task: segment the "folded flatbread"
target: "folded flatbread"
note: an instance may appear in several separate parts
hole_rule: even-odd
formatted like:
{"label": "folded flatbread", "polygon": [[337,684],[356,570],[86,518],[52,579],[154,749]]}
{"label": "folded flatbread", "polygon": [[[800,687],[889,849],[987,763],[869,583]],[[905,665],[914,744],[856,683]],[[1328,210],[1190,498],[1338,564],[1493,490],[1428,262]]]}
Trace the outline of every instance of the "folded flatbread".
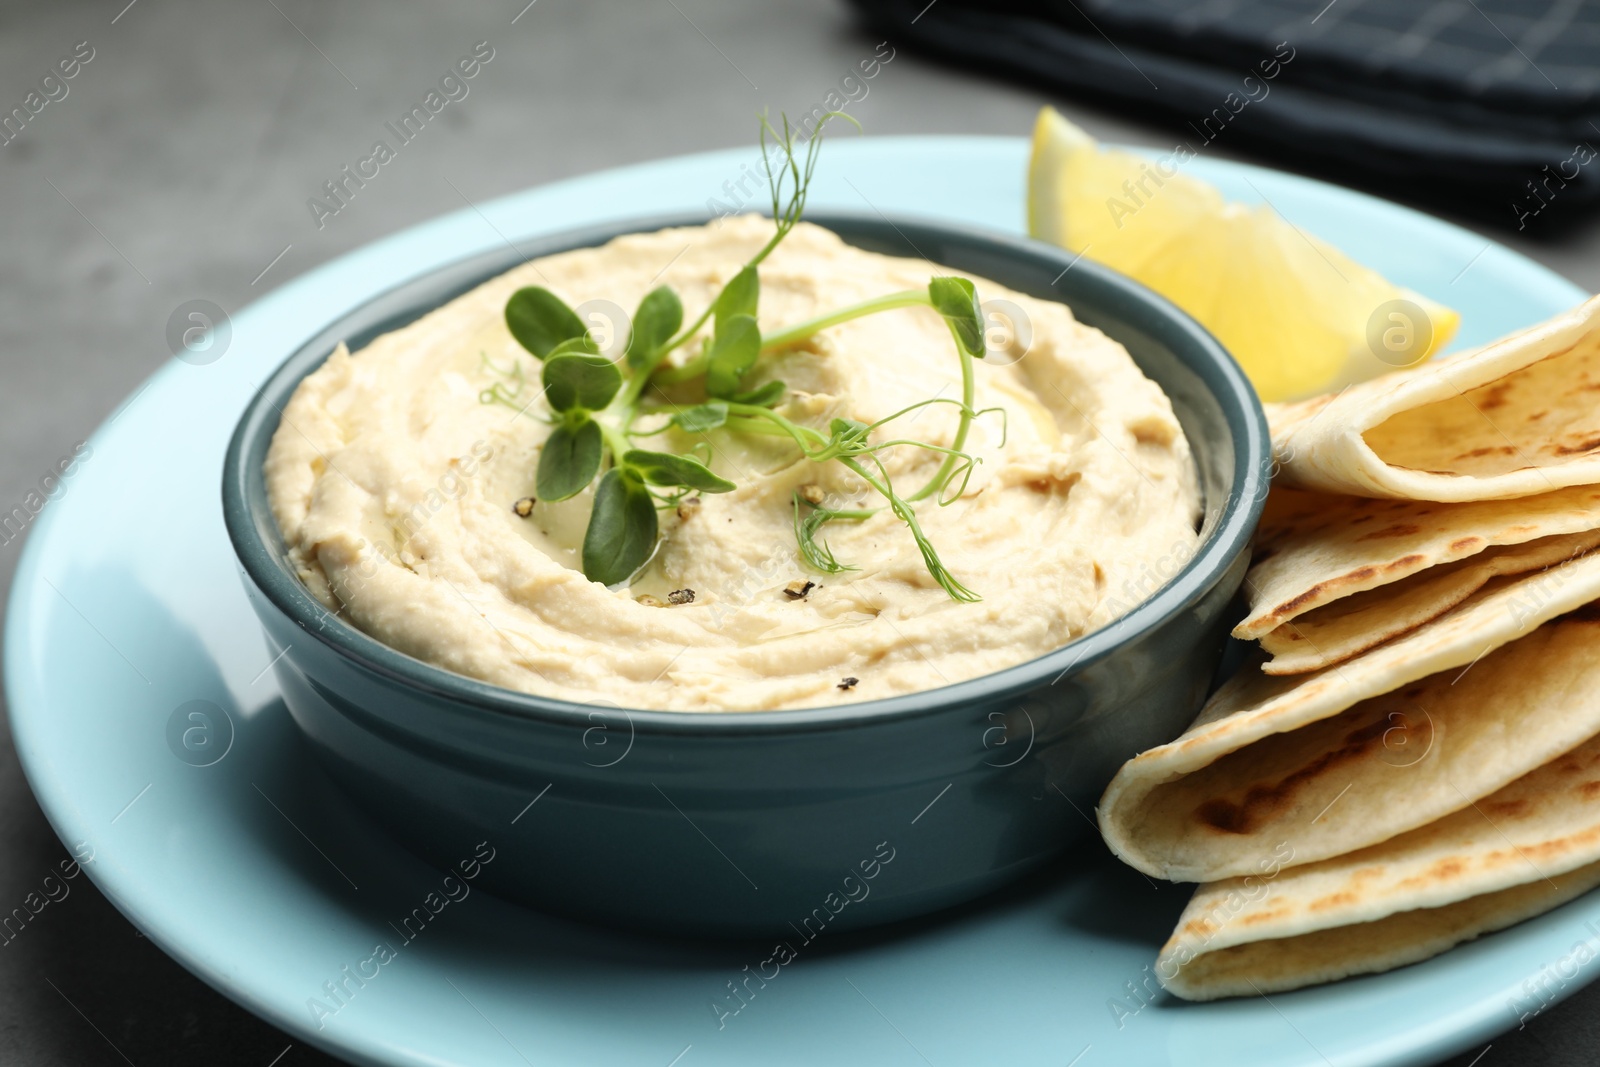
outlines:
{"label": "folded flatbread", "polygon": [[1544,912],[1600,884],[1600,738],[1593,738],[1468,807],[1385,842],[1334,858],[1306,865],[1266,867],[1257,875],[1200,885],[1156,962],[1157,977],[1176,995],[1195,1000],[1287,990],[1357,974],[1379,972],[1431,957],[1457,944]]}
{"label": "folded flatbread", "polygon": [[1451,504],[1352,497],[1273,487],[1255,538],[1253,561],[1243,587],[1250,612],[1232,633],[1241,640],[1257,640],[1286,623],[1340,599],[1397,582],[1436,567],[1473,556],[1495,546],[1519,544],[1545,537],[1600,529],[1600,486],[1575,486],[1528,498]]}
{"label": "folded flatbread", "polygon": [[1281,482],[1296,487],[1361,496],[1440,501],[1466,501],[1529,496],[1572,485],[1600,484],[1600,332],[1600,297],[1559,316],[1472,352],[1354,384],[1338,394],[1268,408]]}
{"label": "folded flatbread", "polygon": [[1286,622],[1261,637],[1261,648],[1273,657],[1261,668],[1268,674],[1295,674],[1313,671],[1348,659],[1405,632],[1411,631],[1446,613],[1495,578],[1538,571],[1576,557],[1600,545],[1600,530],[1592,530],[1543,538],[1521,544],[1494,547],[1468,558],[1431,568],[1396,583],[1348,596]]}
{"label": "folded flatbread", "polygon": [[1113,853],[1147,874],[1177,881],[1210,881],[1255,872],[1281,841],[1293,844],[1296,863],[1313,862],[1378,843],[1439,818],[1501,787],[1600,731],[1600,673],[1580,674],[1600,651],[1600,628],[1581,614],[1543,625],[1600,597],[1600,552],[1522,578],[1496,579],[1449,614],[1349,661],[1310,674],[1275,678],[1248,664],[1215,694],[1180,738],[1136,756],[1117,772],[1097,808],[1102,833]]}

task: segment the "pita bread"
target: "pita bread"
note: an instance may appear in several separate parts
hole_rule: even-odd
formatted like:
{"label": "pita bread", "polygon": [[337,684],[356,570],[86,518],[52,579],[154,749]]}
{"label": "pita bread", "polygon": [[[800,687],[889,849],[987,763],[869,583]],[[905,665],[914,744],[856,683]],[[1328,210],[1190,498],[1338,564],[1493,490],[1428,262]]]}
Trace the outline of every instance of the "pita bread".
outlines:
{"label": "pita bread", "polygon": [[1300,616],[1261,637],[1261,648],[1273,657],[1261,668],[1268,674],[1301,674],[1344,661],[1444,614],[1496,577],[1516,575],[1543,569],[1585,553],[1600,544],[1600,529],[1544,538],[1523,544],[1490,548],[1472,557],[1429,569],[1394,584],[1352,595]]}
{"label": "pita bread", "polygon": [[[1307,675],[1270,677],[1248,664],[1215,694],[1186,733],[1125,763],[1105,791],[1098,810],[1101,832],[1114,854],[1144,873],[1176,881],[1208,881],[1251,873],[1279,841],[1292,839],[1297,863],[1314,862],[1387,839],[1446,814],[1494,790],[1600,730],[1600,684],[1574,690],[1571,673],[1550,668],[1555,655],[1574,663],[1594,635],[1570,620],[1549,628],[1540,624],[1600,597],[1600,552],[1518,579],[1497,579],[1455,610],[1425,626],[1346,662]],[[1336,820],[1319,817],[1337,800],[1342,804]]]}
{"label": "pita bread", "polygon": [[1529,496],[1568,486],[1600,482],[1600,298],[1595,298],[1564,314],[1478,350],[1355,384],[1338,394],[1268,408],[1282,483],[1295,487],[1362,496],[1441,501],[1468,501]]}
{"label": "pita bread", "polygon": [[1162,983],[1175,995],[1191,1000],[1211,1000],[1225,997],[1279,992],[1329,982],[1354,975],[1377,973],[1431,958],[1467,941],[1538,916],[1580,896],[1600,884],[1599,862],[1550,879],[1543,879],[1435,908],[1404,911],[1373,922],[1325,929],[1274,941],[1247,943],[1204,953],[1182,968],[1176,965],[1186,947],[1169,945],[1165,971],[1158,956],[1157,974],[1172,973],[1175,977]]}
{"label": "pita bread", "polygon": [[1600,884],[1600,738],[1593,738],[1470,806],[1386,842],[1324,861],[1199,886],[1155,968],[1163,983],[1176,994],[1193,1000],[1285,990],[1355,974],[1381,971],[1430,957],[1460,942],[1533,916]]}
{"label": "pita bread", "polygon": [[1339,496],[1273,486],[1255,540],[1253,561],[1243,586],[1250,612],[1232,634],[1242,640],[1258,639],[1284,623],[1347,596],[1400,581],[1428,569],[1472,556],[1493,546],[1523,543],[1539,538],[1600,528],[1600,486],[1578,486],[1516,500],[1446,504]]}

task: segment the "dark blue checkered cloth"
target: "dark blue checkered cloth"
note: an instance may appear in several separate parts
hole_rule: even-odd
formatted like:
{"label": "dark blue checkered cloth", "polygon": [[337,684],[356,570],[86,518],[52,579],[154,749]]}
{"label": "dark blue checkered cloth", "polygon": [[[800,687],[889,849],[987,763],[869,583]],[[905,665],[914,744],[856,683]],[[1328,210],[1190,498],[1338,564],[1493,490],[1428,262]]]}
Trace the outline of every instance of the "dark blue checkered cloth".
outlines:
{"label": "dark blue checkered cloth", "polygon": [[1158,112],[1171,120],[1176,140],[1212,140],[1275,155],[1305,169],[1377,187],[1402,198],[1465,208],[1518,229],[1600,203],[1600,0],[1011,0],[852,0],[875,34],[991,73],[1030,80],[1070,96]]}

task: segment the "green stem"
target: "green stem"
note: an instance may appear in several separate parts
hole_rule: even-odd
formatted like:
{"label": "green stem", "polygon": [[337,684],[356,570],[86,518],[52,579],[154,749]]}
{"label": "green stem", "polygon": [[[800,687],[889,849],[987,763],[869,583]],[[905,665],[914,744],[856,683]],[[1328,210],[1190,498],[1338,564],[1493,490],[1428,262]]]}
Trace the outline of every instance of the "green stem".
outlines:
{"label": "green stem", "polygon": [[639,400],[644,390],[650,382],[651,374],[647,371],[639,371],[627,379],[618,397],[620,408],[629,412],[631,421],[631,413],[637,408]]}
{"label": "green stem", "polygon": [[630,447],[624,434],[604,419],[596,417],[594,421],[599,427],[605,444],[611,451],[613,465],[620,465],[622,456]]}
{"label": "green stem", "polygon": [[707,349],[680,366],[654,372],[653,379],[663,384],[675,384],[691,380],[705,374],[709,364],[709,345]]}
{"label": "green stem", "polygon": [[[778,192],[774,188],[774,234],[762,248],[748,261],[744,264],[744,268],[756,268],[771,254],[798,222],[803,212],[805,196],[805,186],[801,185],[791,197],[790,203],[782,213],[778,212]],[[713,313],[716,303],[713,299],[692,324],[666,343],[660,351],[663,355],[682,345],[705,325]],[[681,381],[687,378],[664,379],[663,380]],[[766,151],[763,141],[763,154],[765,159]],[[809,182],[809,167],[805,178]]]}
{"label": "green stem", "polygon": [[913,439],[893,439],[874,443],[867,452],[878,452],[898,446],[909,446],[961,459],[970,459],[969,455],[957,449],[934,445]]}
{"label": "green stem", "polygon": [[[660,351],[663,356],[682,345],[703,327],[712,314],[715,306],[714,299],[692,324],[666,343]],[[677,381],[686,380],[694,375],[678,378],[669,378],[668,375],[675,372],[669,370],[660,375],[662,381]]]}
{"label": "green stem", "polygon": [[[652,383],[653,366],[635,372],[626,378],[623,386],[610,407],[617,413],[617,419],[624,437],[634,436],[633,424],[641,412],[643,391]],[[647,433],[649,435],[661,432],[668,428],[669,425]]]}
{"label": "green stem", "polygon": [[[894,514],[905,524],[915,540],[931,575],[954,600],[970,603],[982,599],[966,587],[945,568],[936,551],[922,530],[912,507],[895,493],[886,475],[881,479],[872,475],[856,458],[840,457],[839,462],[858,475],[885,498]],[[883,466],[874,458],[881,472]]]}
{"label": "green stem", "polygon": [[789,431],[766,420],[752,417],[730,415],[725,427],[734,431],[772,437],[795,437]]}
{"label": "green stem", "polygon": [[828,438],[812,428],[797,424],[769,409],[755,405],[728,402],[730,419],[737,418],[741,420],[739,428],[749,428],[750,424],[760,425],[763,421],[775,427],[776,431],[792,438],[808,458],[816,458],[813,447],[826,445]]}
{"label": "green stem", "polygon": [[[931,302],[926,290],[910,290],[883,295],[791,326],[779,332],[763,338],[761,352],[774,352],[794,345],[829,327],[879,312],[913,306],[930,306]],[[703,353],[677,367],[661,371],[655,375],[656,380],[666,384],[680,383],[703,375],[709,362],[708,353]],[[691,334],[705,322],[706,314],[687,333]]]}
{"label": "green stem", "polygon": [[[890,502],[891,508],[899,500],[886,481],[881,481],[867,470],[863,465],[853,458],[841,457],[839,462],[859,476]],[[901,517],[899,508],[895,508],[896,514]]]}
{"label": "green stem", "polygon": [[955,453],[963,451],[973,419],[975,398],[975,381],[973,359],[966,350],[952,325],[950,329],[960,360],[962,376],[962,405],[957,432],[951,446],[952,451],[945,459],[928,483],[907,499],[910,503],[920,501],[938,492],[949,478],[960,459]]}
{"label": "green stem", "polygon": [[931,302],[926,289],[920,289],[887,294],[805,321],[763,338],[762,351],[775,351],[793,345],[829,327],[857,318],[883,311],[912,306],[929,306]]}

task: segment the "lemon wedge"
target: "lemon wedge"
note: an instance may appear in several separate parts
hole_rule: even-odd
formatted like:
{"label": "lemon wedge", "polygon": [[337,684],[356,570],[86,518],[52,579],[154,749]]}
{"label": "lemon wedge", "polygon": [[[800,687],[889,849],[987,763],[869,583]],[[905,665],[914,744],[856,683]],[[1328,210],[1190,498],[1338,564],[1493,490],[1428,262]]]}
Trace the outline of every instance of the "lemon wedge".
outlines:
{"label": "lemon wedge", "polygon": [[1420,363],[1442,349],[1459,326],[1460,314],[1392,282],[1282,218],[1269,204],[1253,206],[1227,201],[1215,187],[1181,172],[1179,151],[1155,160],[1104,147],[1049,106],[1040,111],[1034,134],[1028,180],[1029,234],[1123,272],[1167,297],[1207,327],[1241,364],[1264,401],[1290,400],[1337,390],[1347,384]]}

